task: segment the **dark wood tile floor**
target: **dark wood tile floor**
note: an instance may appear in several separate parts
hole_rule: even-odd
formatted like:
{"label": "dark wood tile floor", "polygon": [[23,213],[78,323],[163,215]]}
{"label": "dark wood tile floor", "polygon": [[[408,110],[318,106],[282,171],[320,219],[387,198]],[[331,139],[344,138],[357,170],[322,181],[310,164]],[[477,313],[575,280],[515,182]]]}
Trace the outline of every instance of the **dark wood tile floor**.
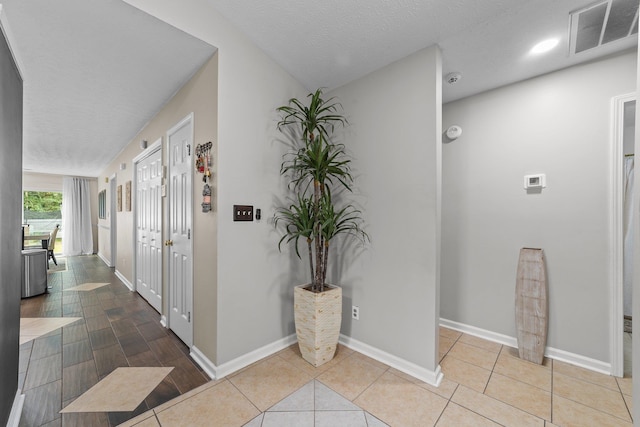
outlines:
{"label": "dark wood tile floor", "polygon": [[[188,355],[189,350],[173,333],[160,324],[160,315],[135,292],[130,292],[107,266],[96,256],[67,257],[67,271],[48,274],[51,288],[48,294],[22,300],[20,317],[82,317],[83,319],[20,346],[20,360],[19,379],[25,400],[20,427],[114,426],[203,384],[210,379]],[[129,366],[172,366],[176,369],[132,412],[88,413],[59,414],[61,410],[115,369]],[[91,282],[107,282],[111,284],[91,291],[62,291],[68,288]]]}

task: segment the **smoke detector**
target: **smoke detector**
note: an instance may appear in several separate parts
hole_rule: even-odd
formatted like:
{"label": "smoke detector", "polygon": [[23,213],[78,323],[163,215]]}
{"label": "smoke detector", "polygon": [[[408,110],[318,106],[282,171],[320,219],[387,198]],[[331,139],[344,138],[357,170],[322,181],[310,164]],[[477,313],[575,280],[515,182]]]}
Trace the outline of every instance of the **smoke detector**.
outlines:
{"label": "smoke detector", "polygon": [[451,72],[445,76],[445,80],[447,83],[452,85],[458,82],[462,77],[462,73],[458,72]]}

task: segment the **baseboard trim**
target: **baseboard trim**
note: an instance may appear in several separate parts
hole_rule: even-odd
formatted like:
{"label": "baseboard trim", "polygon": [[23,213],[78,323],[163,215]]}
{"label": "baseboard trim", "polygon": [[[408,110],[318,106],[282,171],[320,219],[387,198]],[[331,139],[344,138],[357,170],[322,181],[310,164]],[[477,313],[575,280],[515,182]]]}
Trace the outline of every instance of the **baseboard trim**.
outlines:
{"label": "baseboard trim", "polygon": [[99,251],[97,254],[98,257],[109,267],[113,267],[115,266],[111,265],[111,261],[108,259]]}
{"label": "baseboard trim", "polygon": [[439,365],[432,371],[379,349],[347,336],[341,334],[339,342],[347,347],[352,349],[414,377],[428,384],[438,387],[442,380],[443,374]]}
{"label": "baseboard trim", "polygon": [[164,315],[161,315],[160,322],[160,323],[163,327],[168,328],[167,319],[168,318]]}
{"label": "baseboard trim", "polygon": [[190,355],[212,379],[220,379],[229,375],[251,364],[282,350],[296,342],[296,336],[293,334],[257,349],[232,360],[217,366],[211,361],[194,345],[191,349]]}
{"label": "baseboard trim", "polygon": [[126,287],[130,289],[130,291],[135,291],[133,284],[128,281],[124,275],[123,275],[116,269],[114,273],[118,279],[120,279]]}
{"label": "baseboard trim", "polygon": [[514,348],[517,348],[517,340],[516,338],[479,328],[469,325],[441,318],[440,321],[440,326],[441,326],[471,335]]}
{"label": "baseboard trim", "polygon": [[612,375],[612,365],[609,363],[601,361],[577,354],[550,347],[546,347],[545,352],[545,356],[555,360],[571,364],[593,371],[607,375]]}
{"label": "baseboard trim", "polygon": [[25,398],[25,394],[21,394],[21,390],[18,390],[15,397],[9,417],[8,421],[6,425],[8,427],[18,427],[22,412]]}
{"label": "baseboard trim", "polygon": [[[217,366],[195,346],[191,346],[190,355],[193,359],[207,374],[212,379],[221,379],[249,365],[274,354],[297,342],[296,335],[293,334],[227,362]],[[439,386],[443,378],[443,374],[439,365],[434,371],[429,370],[352,338],[341,334],[339,342],[345,346],[361,353],[431,385]]]}
{"label": "baseboard trim", "polygon": [[216,367],[194,344],[190,350],[190,355],[195,362],[200,366],[209,377],[213,380],[217,379],[216,374]]}
{"label": "baseboard trim", "polygon": [[[590,358],[585,356],[550,347],[545,347],[545,356],[549,358],[581,367],[589,370],[608,375],[612,375],[612,365],[609,363]],[[440,325],[441,326],[481,338],[511,347],[517,348],[517,338],[508,336],[450,320],[441,318]]]}

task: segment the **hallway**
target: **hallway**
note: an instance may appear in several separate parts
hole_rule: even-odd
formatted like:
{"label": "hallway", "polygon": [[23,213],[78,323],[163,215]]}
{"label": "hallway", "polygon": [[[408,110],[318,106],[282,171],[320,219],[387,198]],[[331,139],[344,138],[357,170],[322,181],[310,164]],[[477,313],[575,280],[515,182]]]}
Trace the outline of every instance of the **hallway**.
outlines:
{"label": "hallway", "polygon": [[[159,324],[160,315],[135,293],[131,292],[97,256],[66,257],[66,270],[48,274],[50,293],[22,300],[21,307],[21,344],[26,331],[25,318],[80,318],[20,346],[19,385],[26,397],[20,423],[20,427],[59,426],[75,426],[84,427],[115,426],[133,417],[206,383],[209,379],[189,357],[187,347],[170,331]],[[169,366],[174,368],[134,411],[58,413],[64,408],[118,367],[164,367]],[[69,290],[82,284],[89,284],[88,290]]]}
{"label": "hallway", "polygon": [[[217,381],[210,381],[189,357],[187,347],[159,323],[159,315],[137,294],[128,290],[97,256],[67,258],[68,266],[50,274],[51,293],[21,301],[22,320],[19,381],[26,397],[20,427],[105,427],[117,425],[147,427],[220,426],[271,427],[294,426],[298,427],[473,426],[599,426],[632,426],[631,379],[600,374],[556,360],[546,359],[541,366],[518,359],[517,350],[450,329],[440,328],[439,345],[440,363],[445,376],[440,387],[436,388],[340,344],[334,360],[316,369],[303,360],[295,344]],[[46,322],[51,322],[52,331],[31,340],[25,335],[42,333]],[[108,386],[104,384],[119,373],[119,377]],[[127,406],[128,410],[99,410]]]}

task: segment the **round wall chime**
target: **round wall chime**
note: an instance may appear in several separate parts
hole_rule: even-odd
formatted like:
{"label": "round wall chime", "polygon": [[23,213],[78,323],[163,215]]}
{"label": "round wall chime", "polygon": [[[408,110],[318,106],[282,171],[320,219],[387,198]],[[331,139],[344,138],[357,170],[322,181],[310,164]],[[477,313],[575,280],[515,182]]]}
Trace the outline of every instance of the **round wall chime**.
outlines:
{"label": "round wall chime", "polygon": [[211,172],[212,164],[211,150],[213,145],[211,141],[206,143],[197,145],[195,150],[196,158],[196,171],[203,174],[203,178],[204,186],[202,194],[203,195],[202,212],[206,213],[211,211],[211,188],[209,184],[212,174]]}

